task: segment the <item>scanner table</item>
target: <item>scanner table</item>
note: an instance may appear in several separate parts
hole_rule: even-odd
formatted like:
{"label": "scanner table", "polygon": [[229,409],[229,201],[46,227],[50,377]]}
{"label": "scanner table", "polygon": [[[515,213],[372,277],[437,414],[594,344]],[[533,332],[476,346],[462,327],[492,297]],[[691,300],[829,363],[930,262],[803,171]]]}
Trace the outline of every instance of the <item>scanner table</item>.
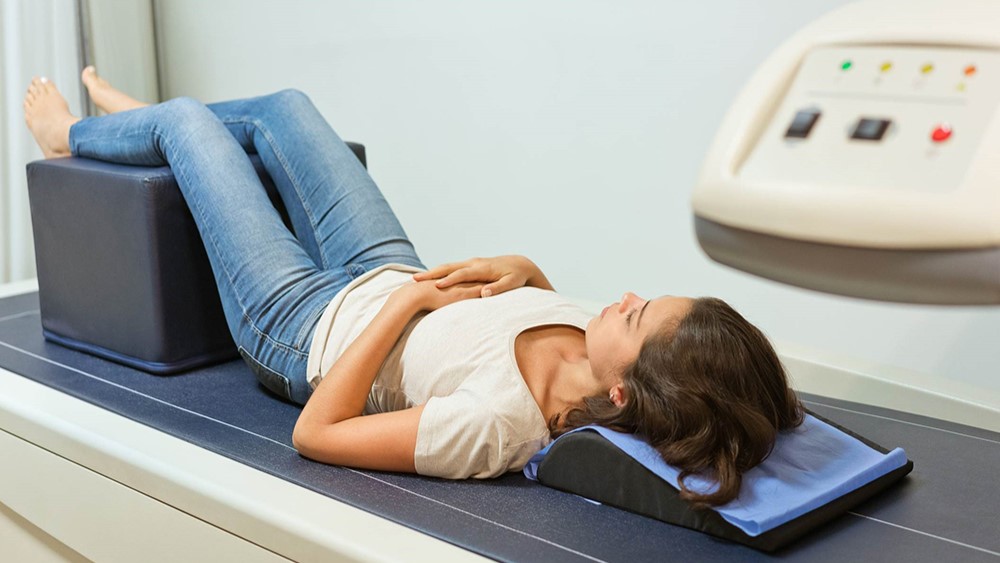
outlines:
{"label": "scanner table", "polygon": [[166,560],[232,558],[251,561],[374,560],[457,560],[487,558],[509,561],[759,561],[775,557],[797,561],[855,560],[990,561],[1000,560],[999,503],[1000,435],[994,432],[895,411],[802,393],[806,407],[881,444],[903,447],[917,468],[902,482],[773,555],[551,489],[512,472],[498,479],[457,481],[323,465],[301,457],[291,445],[291,432],[300,409],[265,392],[242,361],[235,360],[177,375],[157,376],[49,342],[42,337],[36,287],[29,281],[0,287],[0,438],[0,535],[22,540],[3,543],[1,550],[49,550],[65,558]]}

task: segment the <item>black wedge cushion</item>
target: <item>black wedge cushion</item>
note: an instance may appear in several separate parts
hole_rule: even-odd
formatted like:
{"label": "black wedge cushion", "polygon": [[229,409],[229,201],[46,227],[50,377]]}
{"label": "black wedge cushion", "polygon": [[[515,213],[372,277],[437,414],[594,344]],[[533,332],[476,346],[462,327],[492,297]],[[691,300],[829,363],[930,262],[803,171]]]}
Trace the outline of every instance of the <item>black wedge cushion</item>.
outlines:
{"label": "black wedge cushion", "polygon": [[[537,478],[542,484],[666,522],[699,531],[763,551],[772,552],[794,541],[813,529],[835,518],[898,481],[912,470],[914,464],[908,459],[905,464],[823,505],[753,537],[727,521],[717,512],[711,509],[694,510],[688,503],[680,498],[678,490],[596,432],[584,431],[564,436],[555,442],[537,469]],[[833,422],[807,410],[809,414],[883,454],[890,453],[885,448]]]}

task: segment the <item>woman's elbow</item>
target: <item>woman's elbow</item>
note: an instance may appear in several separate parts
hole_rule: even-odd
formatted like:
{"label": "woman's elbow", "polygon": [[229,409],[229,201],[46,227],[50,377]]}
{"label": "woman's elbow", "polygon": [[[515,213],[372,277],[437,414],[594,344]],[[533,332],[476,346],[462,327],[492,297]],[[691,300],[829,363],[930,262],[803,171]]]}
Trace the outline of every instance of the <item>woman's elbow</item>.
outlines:
{"label": "woman's elbow", "polygon": [[292,439],[293,447],[301,454],[306,455],[305,452],[309,447],[309,432],[307,427],[303,424],[297,423],[293,430]]}

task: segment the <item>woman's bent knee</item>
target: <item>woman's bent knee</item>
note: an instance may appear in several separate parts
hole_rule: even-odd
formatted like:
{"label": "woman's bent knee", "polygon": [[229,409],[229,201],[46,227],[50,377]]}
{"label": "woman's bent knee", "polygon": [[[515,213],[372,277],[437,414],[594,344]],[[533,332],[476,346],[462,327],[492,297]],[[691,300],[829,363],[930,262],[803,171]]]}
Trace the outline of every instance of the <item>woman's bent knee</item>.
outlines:
{"label": "woman's bent knee", "polygon": [[293,88],[288,88],[278,91],[271,95],[272,98],[289,103],[307,103],[311,104],[311,99],[303,91]]}
{"label": "woman's bent knee", "polygon": [[315,107],[309,97],[301,91],[293,88],[289,88],[276,92],[263,98],[270,108],[280,111],[283,113],[292,112],[292,113],[315,112]]}
{"label": "woman's bent knee", "polygon": [[159,105],[170,118],[171,122],[189,122],[216,118],[211,110],[200,101],[190,97],[184,96],[174,98],[160,104]]}
{"label": "woman's bent knee", "polygon": [[176,143],[204,134],[204,131],[211,131],[213,135],[229,134],[225,127],[215,114],[202,102],[193,98],[184,96],[171,99],[158,105],[162,111],[157,128],[164,137],[172,139]]}
{"label": "woman's bent knee", "polygon": [[158,105],[165,108],[170,107],[170,111],[177,112],[178,114],[193,113],[199,113],[203,108],[207,109],[205,105],[200,101],[194,98],[187,96],[182,96],[178,97],[175,97]]}

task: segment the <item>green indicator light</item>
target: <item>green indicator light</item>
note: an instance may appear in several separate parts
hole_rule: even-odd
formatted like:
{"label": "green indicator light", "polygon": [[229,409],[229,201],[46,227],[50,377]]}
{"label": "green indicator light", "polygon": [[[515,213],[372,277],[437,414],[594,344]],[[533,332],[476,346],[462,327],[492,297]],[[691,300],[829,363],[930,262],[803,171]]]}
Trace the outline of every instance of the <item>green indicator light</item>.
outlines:
{"label": "green indicator light", "polygon": [[849,70],[852,66],[852,64],[853,64],[851,60],[845,60],[841,65],[841,69],[845,71]]}

